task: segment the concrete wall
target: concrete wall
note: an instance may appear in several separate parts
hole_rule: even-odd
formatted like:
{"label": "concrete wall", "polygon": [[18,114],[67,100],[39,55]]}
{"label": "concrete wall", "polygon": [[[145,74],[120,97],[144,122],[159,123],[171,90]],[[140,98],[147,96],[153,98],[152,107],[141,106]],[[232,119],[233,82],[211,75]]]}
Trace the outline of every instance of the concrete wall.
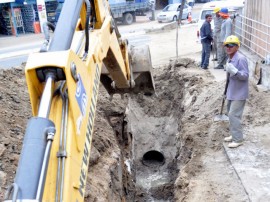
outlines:
{"label": "concrete wall", "polygon": [[270,66],[268,65],[263,64],[264,61],[258,56],[255,54],[253,54],[245,49],[246,48],[240,48],[240,52],[246,56],[248,60],[249,70],[250,75],[250,79],[254,85],[256,85],[259,90],[264,91],[269,91],[270,89]]}

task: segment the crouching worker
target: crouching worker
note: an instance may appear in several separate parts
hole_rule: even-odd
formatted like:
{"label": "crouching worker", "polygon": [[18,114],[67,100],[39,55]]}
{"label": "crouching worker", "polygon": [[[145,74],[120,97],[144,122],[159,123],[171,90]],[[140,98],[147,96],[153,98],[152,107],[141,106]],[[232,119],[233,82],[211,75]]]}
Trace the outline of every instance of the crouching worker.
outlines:
{"label": "crouching worker", "polygon": [[248,63],[246,57],[239,53],[238,48],[239,50],[240,42],[236,36],[232,35],[227,37],[224,43],[225,48],[229,58],[226,65],[226,70],[229,77],[229,82],[226,96],[228,103],[227,107],[229,119],[230,136],[225,138],[224,141],[229,142],[228,147],[231,148],[235,148],[243,144],[243,138],[242,121],[241,121],[244,108],[246,101],[248,97],[248,84],[249,74]]}

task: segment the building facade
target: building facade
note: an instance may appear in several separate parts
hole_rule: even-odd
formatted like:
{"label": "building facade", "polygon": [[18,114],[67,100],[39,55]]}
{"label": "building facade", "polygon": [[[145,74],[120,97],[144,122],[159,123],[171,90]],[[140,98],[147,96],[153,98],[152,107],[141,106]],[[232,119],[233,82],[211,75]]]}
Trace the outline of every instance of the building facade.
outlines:
{"label": "building facade", "polygon": [[48,21],[55,24],[55,11],[58,4],[57,0],[2,0],[0,4],[0,35],[11,35],[18,36],[19,34],[34,33],[40,33],[42,28],[41,27],[42,21]]}
{"label": "building facade", "polygon": [[[40,33],[42,30],[42,25],[44,21],[48,21],[54,24],[56,23],[56,11],[58,3],[63,3],[64,0],[0,0],[0,35],[12,35],[17,36],[21,34],[32,33]],[[173,3],[179,3],[183,0],[155,0],[156,4],[156,9],[163,9],[167,5]]]}

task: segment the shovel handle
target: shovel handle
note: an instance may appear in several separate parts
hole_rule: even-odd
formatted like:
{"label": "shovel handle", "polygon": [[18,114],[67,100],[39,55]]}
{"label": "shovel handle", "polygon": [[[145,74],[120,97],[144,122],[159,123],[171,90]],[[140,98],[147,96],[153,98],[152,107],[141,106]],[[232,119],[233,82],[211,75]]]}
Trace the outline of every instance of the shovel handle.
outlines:
{"label": "shovel handle", "polygon": [[226,75],[226,82],[224,91],[224,95],[226,95],[228,87],[229,81],[229,76],[230,76],[228,72]]}
{"label": "shovel handle", "polygon": [[220,113],[221,116],[223,114],[223,110],[225,102],[225,97],[227,92],[229,81],[229,73],[227,73],[226,76],[226,82],[223,96],[221,108]]}
{"label": "shovel handle", "polygon": [[225,102],[225,97],[223,97],[222,102],[220,113],[221,116],[223,114],[223,110]]}

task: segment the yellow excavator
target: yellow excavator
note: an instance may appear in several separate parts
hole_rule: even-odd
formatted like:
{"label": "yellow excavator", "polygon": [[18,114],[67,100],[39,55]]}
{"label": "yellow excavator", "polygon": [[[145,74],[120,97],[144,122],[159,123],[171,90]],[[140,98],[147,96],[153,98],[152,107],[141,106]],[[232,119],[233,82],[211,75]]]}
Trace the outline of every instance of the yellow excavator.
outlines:
{"label": "yellow excavator", "polygon": [[132,47],[128,46],[127,41],[122,40],[110,11],[108,0],[66,0],[64,4],[52,38],[48,41],[46,50],[30,55],[26,64],[25,72],[33,116],[28,122],[26,130],[19,162],[14,182],[8,189],[5,196],[5,201],[19,202],[52,201],[84,201],[87,174],[90,155],[92,135],[100,81],[110,95],[129,93],[140,93],[152,94],[154,90],[154,84],[151,72],[151,60],[148,46]]}

